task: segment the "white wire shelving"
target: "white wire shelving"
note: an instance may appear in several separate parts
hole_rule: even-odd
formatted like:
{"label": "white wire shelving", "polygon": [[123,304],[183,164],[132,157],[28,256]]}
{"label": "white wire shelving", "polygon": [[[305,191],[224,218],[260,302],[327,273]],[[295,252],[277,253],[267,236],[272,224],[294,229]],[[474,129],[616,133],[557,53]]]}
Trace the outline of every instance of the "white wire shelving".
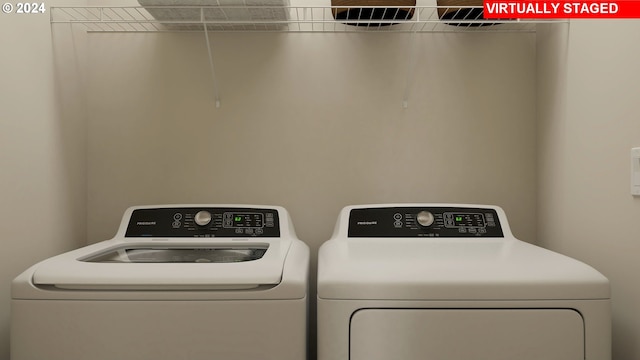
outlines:
{"label": "white wire shelving", "polygon": [[[201,31],[205,29],[211,32],[404,32],[461,32],[465,31],[484,32],[535,32],[536,24],[554,22],[559,20],[530,20],[518,19],[502,21],[488,20],[467,15],[480,13],[482,7],[457,7],[421,6],[407,7],[373,6],[365,8],[344,6],[337,7],[325,6],[244,6],[135,6],[119,7],[101,6],[79,7],[51,7],[50,15],[52,24],[64,23],[81,24],[90,32],[155,32],[178,31]],[[339,9],[349,11],[349,20],[335,20],[333,14]],[[438,11],[461,14],[456,19],[440,20]],[[413,9],[413,16],[405,18],[397,18],[398,11]],[[373,10],[391,19],[385,20],[377,20],[372,18]]]}
{"label": "white wire shelving", "polygon": [[[342,33],[408,33],[412,35],[420,33],[501,32],[512,33],[535,33],[538,24],[559,23],[568,23],[568,20],[533,20],[529,19],[497,20],[486,20],[482,18],[482,7],[396,6],[373,6],[367,7],[333,6],[236,6],[112,6],[50,7],[50,21],[52,25],[63,24],[82,26],[89,33],[172,32],[203,32],[208,53],[216,107],[220,107],[220,99],[209,33],[234,32]],[[415,41],[411,40],[408,63],[407,78],[402,104],[404,108],[408,107],[410,77],[417,55]],[[334,13],[346,11],[347,20],[335,20]],[[441,13],[448,13],[454,19],[440,19]],[[403,18],[398,14],[410,14]]]}

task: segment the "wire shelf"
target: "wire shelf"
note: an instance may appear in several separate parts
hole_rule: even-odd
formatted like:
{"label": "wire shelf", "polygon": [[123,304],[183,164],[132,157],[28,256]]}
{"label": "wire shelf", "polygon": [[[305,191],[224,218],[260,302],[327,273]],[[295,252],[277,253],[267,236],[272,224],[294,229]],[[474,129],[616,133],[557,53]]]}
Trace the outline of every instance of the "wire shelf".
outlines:
{"label": "wire shelf", "polygon": [[[380,33],[443,33],[466,32],[502,32],[535,33],[539,23],[568,23],[568,20],[542,20],[518,19],[499,21],[482,19],[482,7],[390,6],[355,7],[346,6],[246,6],[120,6],[50,7],[50,24],[67,24],[83,26],[87,32],[106,33],[153,32],[166,32],[187,31],[204,33],[204,38],[207,49],[216,108],[221,104],[209,32],[271,32],[312,33],[316,32],[335,33],[363,32]],[[403,109],[408,107],[410,79],[417,55],[415,36],[411,36],[407,75],[402,103]],[[345,19],[334,19],[339,12]],[[446,13],[450,19],[440,19]],[[265,0],[277,3],[283,0]],[[159,0],[138,0],[142,2]]]}
{"label": "wire shelf", "polygon": [[[435,32],[536,32],[536,24],[566,22],[566,20],[542,20],[518,19],[501,21],[472,18],[468,14],[481,14],[474,17],[481,17],[482,7],[396,6],[373,6],[365,8],[344,6],[337,7],[323,6],[145,6],[108,7],[104,6],[93,6],[89,7],[50,7],[51,24],[82,24],[88,32],[156,32],[179,31],[201,31],[206,30],[212,32],[399,32],[412,33]],[[338,9],[346,11],[348,20],[336,20],[333,15]],[[404,19],[394,16],[407,9],[413,9],[413,15]],[[439,11],[453,14],[454,19],[440,20]],[[373,19],[374,10],[387,20]]]}

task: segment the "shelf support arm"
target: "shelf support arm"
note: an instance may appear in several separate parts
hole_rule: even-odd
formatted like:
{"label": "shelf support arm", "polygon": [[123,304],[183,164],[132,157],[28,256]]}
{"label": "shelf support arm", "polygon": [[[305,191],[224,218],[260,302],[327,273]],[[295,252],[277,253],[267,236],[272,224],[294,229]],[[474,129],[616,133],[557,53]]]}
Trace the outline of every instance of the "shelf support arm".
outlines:
{"label": "shelf support arm", "polygon": [[219,109],[221,105],[217,79],[213,59],[213,55],[210,42],[207,25],[204,19],[204,11],[201,7],[201,17],[204,29],[205,38],[208,52],[209,63],[210,65],[210,70],[212,78],[214,95],[215,99],[215,107]]}

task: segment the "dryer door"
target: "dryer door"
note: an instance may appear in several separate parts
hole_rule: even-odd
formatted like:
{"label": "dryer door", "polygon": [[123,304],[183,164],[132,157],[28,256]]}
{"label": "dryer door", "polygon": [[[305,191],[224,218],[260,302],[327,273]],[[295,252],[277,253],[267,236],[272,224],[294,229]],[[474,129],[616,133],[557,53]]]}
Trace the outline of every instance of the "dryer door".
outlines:
{"label": "dryer door", "polygon": [[415,360],[514,360],[584,360],[584,321],[579,313],[570,309],[366,309],[356,312],[352,318],[350,328],[350,360],[385,360],[392,359]]}

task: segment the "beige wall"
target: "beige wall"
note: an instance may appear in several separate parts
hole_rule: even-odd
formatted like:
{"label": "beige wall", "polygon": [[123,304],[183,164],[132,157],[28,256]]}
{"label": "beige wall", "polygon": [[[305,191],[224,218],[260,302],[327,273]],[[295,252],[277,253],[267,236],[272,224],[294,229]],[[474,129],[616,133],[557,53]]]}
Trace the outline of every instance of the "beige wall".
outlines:
{"label": "beige wall", "polygon": [[615,360],[637,360],[640,356],[640,287],[638,281],[640,266],[637,255],[640,251],[640,198],[630,196],[630,148],[640,146],[640,119],[638,113],[640,74],[637,61],[640,56],[640,21],[572,21],[569,32],[548,29],[538,34],[539,94],[539,150],[538,227],[539,241],[542,245],[585,261],[604,273],[611,280],[613,301],[613,354]]}
{"label": "beige wall", "polygon": [[[68,101],[78,90],[75,74],[68,66],[60,66],[58,71],[54,71],[53,53],[48,13],[40,15],[0,14],[0,216],[0,241],[2,257],[0,263],[0,359],[9,359],[10,283],[15,276],[39,260],[81,245],[85,241],[86,207],[85,126],[80,119],[81,108]],[[56,46],[70,54],[69,42],[59,41]],[[48,1],[45,6],[55,5],[56,1]],[[56,76],[61,76],[61,82],[55,83]]]}
{"label": "beige wall", "polygon": [[529,34],[424,34],[417,39],[420,54],[412,79],[408,110],[401,107],[406,76],[409,35],[401,34],[225,34],[211,38],[223,105],[216,110],[203,34],[90,34],[91,61],[88,119],[89,241],[99,241],[113,236],[124,209],[129,205],[155,203],[253,203],[280,204],[290,209],[300,237],[315,248],[330,236],[340,208],[348,204],[384,202],[459,202],[500,204],[509,212],[516,234],[527,241],[535,241],[535,35]]}

